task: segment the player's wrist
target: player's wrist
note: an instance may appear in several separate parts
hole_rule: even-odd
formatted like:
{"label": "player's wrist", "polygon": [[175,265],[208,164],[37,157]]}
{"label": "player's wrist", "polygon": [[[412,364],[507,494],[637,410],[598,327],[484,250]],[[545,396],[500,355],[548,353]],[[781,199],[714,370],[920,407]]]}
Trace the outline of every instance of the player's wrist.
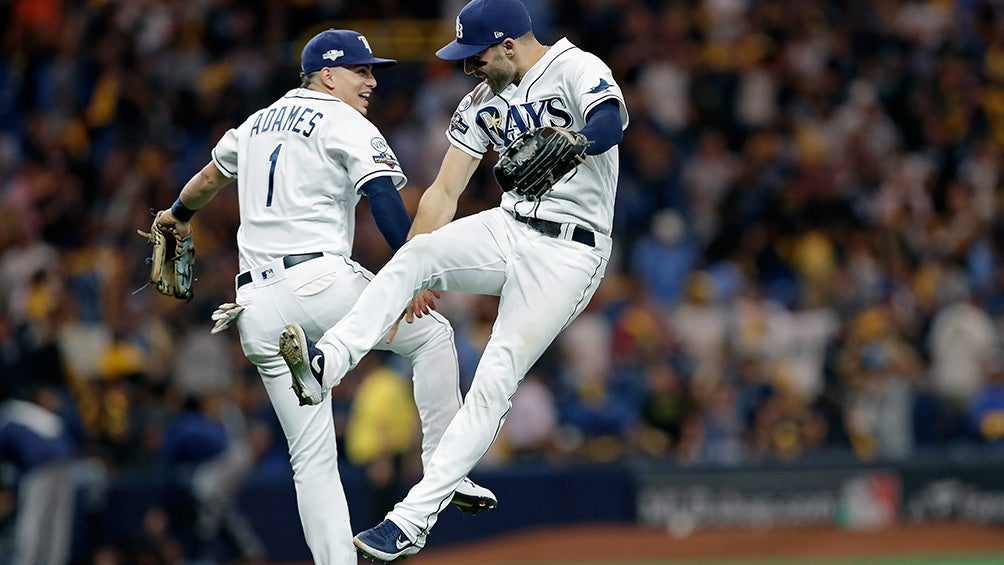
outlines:
{"label": "player's wrist", "polygon": [[196,211],[196,210],[188,208],[181,200],[180,195],[170,209],[172,215],[180,222],[190,222]]}

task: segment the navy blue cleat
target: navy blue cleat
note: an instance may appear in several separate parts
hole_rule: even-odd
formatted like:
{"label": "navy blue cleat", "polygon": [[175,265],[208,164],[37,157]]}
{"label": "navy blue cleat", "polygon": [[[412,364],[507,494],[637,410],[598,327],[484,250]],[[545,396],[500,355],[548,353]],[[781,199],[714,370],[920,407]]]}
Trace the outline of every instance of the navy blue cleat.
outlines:
{"label": "navy blue cleat", "polygon": [[378,525],[355,536],[353,542],[357,549],[366,557],[376,561],[387,562],[393,561],[399,558],[410,556],[419,552],[424,544],[411,541],[397,525],[389,519],[385,519]]}
{"label": "navy blue cleat", "polygon": [[318,405],[324,400],[325,394],[323,387],[324,354],[305,334],[301,326],[296,323],[289,323],[284,326],[279,339],[279,352],[292,374],[292,387],[301,405]]}

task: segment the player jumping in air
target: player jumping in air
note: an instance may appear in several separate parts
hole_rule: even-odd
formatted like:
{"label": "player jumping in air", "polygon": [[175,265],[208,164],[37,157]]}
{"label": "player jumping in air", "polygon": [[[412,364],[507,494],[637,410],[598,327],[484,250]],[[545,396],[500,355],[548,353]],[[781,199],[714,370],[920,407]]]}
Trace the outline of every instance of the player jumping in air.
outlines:
{"label": "player jumping in air", "polygon": [[[294,344],[284,356],[300,386],[312,396],[326,394],[396,324],[403,309],[410,306],[408,320],[429,312],[426,289],[461,291],[500,296],[498,316],[463,405],[447,429],[422,478],[377,527],[358,533],[353,542],[366,556],[386,561],[417,553],[455,489],[490,448],[506,418],[511,399],[523,377],[561,331],[582,312],[599,285],[609,259],[618,166],[618,148],[628,117],[621,90],[606,63],[563,39],[545,46],[534,36],[526,7],[518,0],[473,0],[460,11],[456,24],[456,39],[436,53],[441,59],[463,61],[464,71],[482,80],[457,106],[446,134],[450,144],[436,179],[423,195],[408,242],[388,262],[341,321],[315,343],[294,338],[302,334],[295,324],[286,327],[279,341]],[[531,201],[514,191],[503,193],[501,206],[453,221],[459,198],[487,150],[502,151],[525,130],[538,126],[564,127],[583,135],[590,141],[585,158],[588,166],[579,166],[556,182],[550,191]]]}

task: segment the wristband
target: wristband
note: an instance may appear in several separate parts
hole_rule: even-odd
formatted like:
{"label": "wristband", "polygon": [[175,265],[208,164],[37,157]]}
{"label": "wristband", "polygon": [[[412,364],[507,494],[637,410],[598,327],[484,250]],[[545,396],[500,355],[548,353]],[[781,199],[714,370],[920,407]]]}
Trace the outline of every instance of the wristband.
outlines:
{"label": "wristband", "polygon": [[179,221],[184,222],[189,222],[195,214],[196,210],[191,209],[183,204],[179,196],[171,208],[172,215]]}

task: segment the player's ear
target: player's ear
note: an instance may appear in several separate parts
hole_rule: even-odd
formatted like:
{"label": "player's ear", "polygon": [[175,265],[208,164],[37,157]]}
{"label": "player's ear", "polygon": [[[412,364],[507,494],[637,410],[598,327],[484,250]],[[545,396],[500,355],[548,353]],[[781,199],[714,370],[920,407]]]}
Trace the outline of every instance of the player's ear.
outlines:
{"label": "player's ear", "polygon": [[320,78],[323,85],[329,89],[334,88],[335,84],[336,84],[334,68],[330,67],[323,67],[320,71]]}

